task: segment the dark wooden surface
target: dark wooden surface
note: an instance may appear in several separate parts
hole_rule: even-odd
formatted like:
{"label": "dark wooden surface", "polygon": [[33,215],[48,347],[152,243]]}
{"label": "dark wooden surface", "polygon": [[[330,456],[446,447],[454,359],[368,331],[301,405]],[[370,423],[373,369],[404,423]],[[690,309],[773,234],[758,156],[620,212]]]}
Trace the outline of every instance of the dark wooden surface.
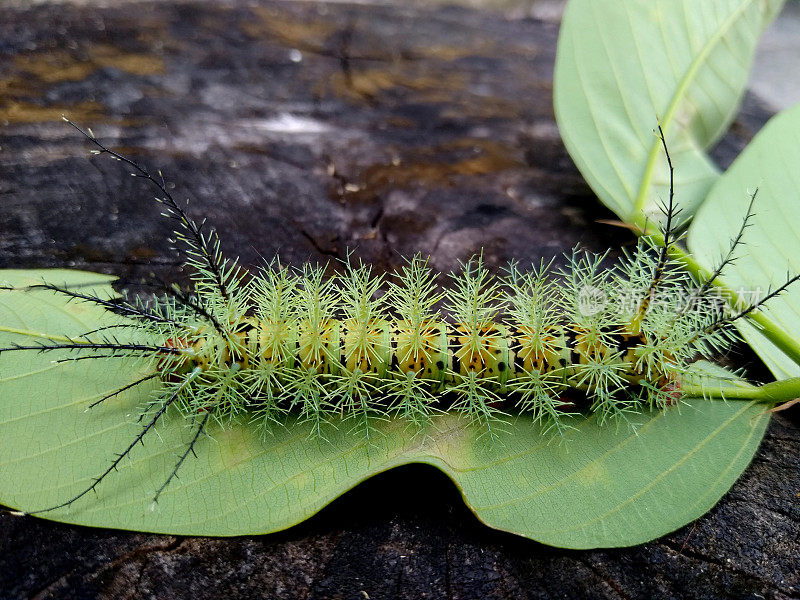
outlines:
{"label": "dark wooden surface", "polygon": [[[347,249],[387,270],[417,251],[432,254],[435,267],[446,270],[482,247],[490,263],[539,260],[581,244],[595,251],[631,243],[628,233],[596,222],[613,216],[598,205],[560,143],[552,112],[552,70],[558,25],[466,9],[304,3],[215,4],[164,2],[105,7],[46,4],[31,9],[0,8],[0,268],[69,267],[113,273],[133,281],[152,272],[176,281],[182,278],[149,192],[115,163],[87,158],[88,146],[57,118],[64,113],[151,167],[163,167],[179,198],[190,197],[195,215],[207,215],[220,232],[227,251],[250,265],[277,252],[290,264],[341,257]],[[428,467],[406,466],[369,480],[302,525],[275,535],[223,540],[169,537],[87,529],[0,514],[0,598],[467,598],[800,598],[800,438],[797,411],[775,418],[753,464],[725,498],[706,517],[660,540],[631,549],[576,552],[554,549],[484,527],[470,514],[447,477]],[[727,164],[769,115],[750,97],[735,127],[716,151],[717,160]]]}

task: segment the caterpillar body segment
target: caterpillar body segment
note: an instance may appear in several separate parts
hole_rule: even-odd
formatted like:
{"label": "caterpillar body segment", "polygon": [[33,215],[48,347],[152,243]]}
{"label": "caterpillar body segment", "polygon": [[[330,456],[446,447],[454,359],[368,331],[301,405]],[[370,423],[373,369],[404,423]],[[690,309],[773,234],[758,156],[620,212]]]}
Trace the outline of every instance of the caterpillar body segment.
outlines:
{"label": "caterpillar body segment", "polygon": [[392,332],[390,364],[393,370],[406,374],[413,373],[427,380],[441,384],[452,365],[447,323],[439,321],[427,321],[421,324],[419,331],[415,331],[412,325],[406,321],[395,322]]}

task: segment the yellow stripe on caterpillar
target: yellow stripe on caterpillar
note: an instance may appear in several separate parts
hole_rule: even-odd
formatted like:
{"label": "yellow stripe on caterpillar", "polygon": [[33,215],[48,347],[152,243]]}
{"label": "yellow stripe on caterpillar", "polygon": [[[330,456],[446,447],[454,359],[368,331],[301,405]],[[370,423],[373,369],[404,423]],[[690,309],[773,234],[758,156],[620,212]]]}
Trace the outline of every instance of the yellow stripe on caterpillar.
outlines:
{"label": "yellow stripe on caterpillar", "polygon": [[590,342],[590,333],[576,323],[538,333],[528,326],[513,326],[491,322],[474,329],[465,324],[429,321],[416,328],[406,321],[374,320],[363,326],[353,320],[327,319],[316,329],[308,320],[297,323],[267,321],[248,317],[233,328],[232,340],[223,340],[207,330],[186,345],[192,366],[207,370],[212,366],[225,367],[236,363],[241,369],[258,368],[257,364],[268,364],[274,367],[300,367],[320,375],[336,375],[358,371],[378,379],[390,379],[410,373],[430,383],[433,389],[445,389],[472,373],[502,393],[506,392],[509,384],[532,373],[553,374],[563,385],[572,385],[583,367],[597,361],[609,360],[620,364],[620,373],[632,382],[643,376],[636,365],[641,348],[646,344],[645,336],[627,331],[607,335],[609,343]]}

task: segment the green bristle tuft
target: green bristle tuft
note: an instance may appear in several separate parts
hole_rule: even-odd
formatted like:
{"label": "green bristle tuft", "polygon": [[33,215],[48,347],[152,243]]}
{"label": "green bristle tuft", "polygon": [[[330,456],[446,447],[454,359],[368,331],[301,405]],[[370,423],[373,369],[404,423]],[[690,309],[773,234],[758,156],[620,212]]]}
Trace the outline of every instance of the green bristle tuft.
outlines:
{"label": "green bristle tuft", "polygon": [[297,295],[298,342],[301,359],[305,359],[315,368],[319,368],[324,359],[338,364],[338,357],[336,351],[328,345],[328,341],[324,337],[324,331],[336,317],[336,291],[334,285],[334,279],[326,279],[324,275],[326,268],[322,266],[306,264],[302,268],[301,284],[298,288]]}
{"label": "green bristle tuft", "polygon": [[510,391],[519,396],[516,406],[521,413],[530,413],[534,422],[542,426],[543,433],[554,432],[562,436],[568,427],[564,422],[566,416],[576,414],[571,409],[571,403],[561,399],[560,395],[568,389],[557,373],[541,373],[537,371],[526,371],[510,385]]}
{"label": "green bristle tuft", "polygon": [[428,265],[428,260],[417,253],[396,275],[397,281],[390,282],[387,294],[389,304],[393,306],[399,317],[397,327],[406,334],[402,355],[398,356],[400,362],[405,363],[411,360],[416,362],[423,358],[426,362],[431,362],[433,349],[429,340],[434,334],[435,323],[439,318],[439,310],[435,308],[444,295],[437,287],[437,276]]}
{"label": "green bristle tuft", "polygon": [[425,380],[419,373],[413,371],[399,375],[384,387],[388,404],[388,413],[407,421],[409,427],[413,428],[424,437],[431,425],[433,416],[441,411],[435,408],[434,404],[438,397],[433,393],[430,381]]}
{"label": "green bristle tuft", "polygon": [[486,434],[493,438],[500,434],[503,418],[506,414],[499,407],[502,403],[501,397],[492,389],[491,380],[481,377],[479,372],[469,371],[464,375],[448,390],[455,398],[451,406],[451,410],[467,415],[473,423],[483,426]]}
{"label": "green bristle tuft", "polygon": [[456,356],[468,368],[481,373],[487,357],[488,348],[494,345],[499,334],[492,326],[500,310],[500,303],[502,296],[500,285],[484,265],[482,255],[478,255],[463,263],[461,271],[449,274],[452,287],[445,292],[446,309],[457,325],[456,334],[459,346]]}
{"label": "green bristle tuft", "polygon": [[297,410],[299,414],[299,422],[310,424],[309,437],[317,437],[325,440],[324,427],[331,419],[335,406],[329,402],[329,393],[324,384],[325,379],[314,370],[306,367],[302,366],[289,371],[285,388],[289,404],[288,410]]}
{"label": "green bristle tuft", "polygon": [[362,264],[354,265],[349,255],[345,263],[346,271],[339,278],[340,307],[344,317],[343,324],[345,332],[344,341],[346,368],[351,371],[359,369],[365,372],[370,369],[365,365],[377,369],[387,349],[383,337],[383,312],[384,298],[377,296],[383,282],[383,276],[372,276],[372,266]]}
{"label": "green bristle tuft", "polygon": [[350,431],[363,435],[368,445],[374,445],[376,434],[380,432],[376,429],[377,422],[387,420],[386,411],[374,400],[383,386],[376,382],[373,376],[358,369],[347,371],[340,375],[331,377],[335,388],[335,395],[338,399],[338,410],[344,417],[345,422],[351,419],[354,423]]}

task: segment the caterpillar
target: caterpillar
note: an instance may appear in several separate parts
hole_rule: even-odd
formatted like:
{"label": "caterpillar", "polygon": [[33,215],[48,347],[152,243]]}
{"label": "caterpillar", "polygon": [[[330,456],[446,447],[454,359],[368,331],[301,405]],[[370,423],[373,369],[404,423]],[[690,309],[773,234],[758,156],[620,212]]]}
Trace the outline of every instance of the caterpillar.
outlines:
{"label": "caterpillar", "polygon": [[[91,408],[150,380],[160,380],[159,392],[142,408],[140,433],[86,489],[60,503],[29,514],[68,507],[96,489],[168,413],[175,410],[192,419],[194,434],[154,497],[154,502],[176,476],[211,420],[223,423],[242,414],[268,431],[291,412],[312,423],[312,431],[323,436],[323,424],[337,414],[371,441],[377,421],[396,416],[423,433],[436,412],[448,410],[478,422],[491,439],[511,413],[528,414],[548,431],[563,432],[565,415],[583,411],[596,414],[600,423],[625,419],[630,413],[647,409],[667,410],[683,397],[682,374],[697,358],[712,358],[738,337],[734,326],[800,278],[798,274],[749,304],[729,306],[714,295],[714,281],[733,260],[753,212],[754,192],[739,231],[715,271],[704,281],[695,281],[671,255],[683,225],[674,197],[674,170],[662,129],[657,129],[670,169],[670,196],[662,205],[664,220],[659,235],[641,235],[635,247],[606,269],[605,256],[574,250],[560,269],[544,261],[528,270],[513,262],[498,274],[492,274],[479,253],[447,276],[437,275],[422,255],[412,256],[396,273],[381,275],[349,254],[332,277],[326,264],[309,264],[292,269],[275,258],[251,274],[223,254],[217,233],[192,219],[170,193],[164,178],[104,145],[91,134],[64,118],[93,144],[93,153],[109,155],[157,188],[164,215],[175,223],[174,243],[181,253],[192,283],[188,290],[164,283],[150,301],[135,297],[106,298],[47,282],[31,286],[102,307],[127,319],[76,338],[0,348],[0,352],[71,350],[74,360],[116,357],[144,360],[149,367],[145,376],[93,402]],[[129,342],[123,338],[125,330],[137,333]]]}

